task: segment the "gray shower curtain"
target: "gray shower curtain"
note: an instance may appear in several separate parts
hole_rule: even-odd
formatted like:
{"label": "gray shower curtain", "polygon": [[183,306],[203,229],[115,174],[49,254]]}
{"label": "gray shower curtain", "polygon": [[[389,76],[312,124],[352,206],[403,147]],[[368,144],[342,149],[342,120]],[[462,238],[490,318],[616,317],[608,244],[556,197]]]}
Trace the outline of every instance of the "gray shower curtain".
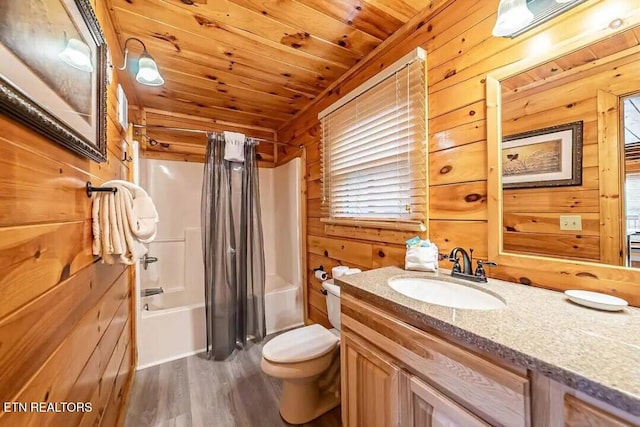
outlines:
{"label": "gray shower curtain", "polygon": [[264,307],[265,269],[262,226],[259,200],[258,173],[254,145],[245,144],[245,163],[240,163],[224,161],[225,142],[222,135],[211,134],[209,138],[205,163],[203,189],[201,204],[203,250],[205,269],[205,297],[207,336],[207,354],[215,360],[224,360],[238,347],[244,348],[249,336],[261,341],[266,334]]}

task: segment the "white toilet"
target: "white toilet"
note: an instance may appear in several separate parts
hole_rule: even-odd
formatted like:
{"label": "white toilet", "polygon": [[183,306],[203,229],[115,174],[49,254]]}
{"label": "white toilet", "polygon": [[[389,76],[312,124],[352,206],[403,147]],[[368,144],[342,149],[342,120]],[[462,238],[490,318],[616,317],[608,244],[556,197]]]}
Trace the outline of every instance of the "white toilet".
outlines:
{"label": "white toilet", "polygon": [[302,424],[310,421],[332,409],[340,404],[339,389],[339,369],[340,359],[339,355],[340,319],[340,288],[333,284],[333,280],[327,280],[322,285],[326,292],[327,310],[330,323],[334,328],[329,330],[318,324],[310,325],[281,334],[267,343],[262,350],[262,370],[269,375],[283,380],[283,391],[280,400],[280,413],[283,419],[291,424]]}

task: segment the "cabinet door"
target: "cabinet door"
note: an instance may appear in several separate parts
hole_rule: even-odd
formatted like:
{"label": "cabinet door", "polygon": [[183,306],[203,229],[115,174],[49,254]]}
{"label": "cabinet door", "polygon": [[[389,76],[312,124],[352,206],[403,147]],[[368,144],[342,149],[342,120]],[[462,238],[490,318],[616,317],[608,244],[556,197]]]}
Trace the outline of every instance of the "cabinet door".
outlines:
{"label": "cabinet door", "polygon": [[365,342],[349,333],[343,333],[341,340],[342,397],[342,410],[343,426],[348,427],[389,427],[398,426],[399,380],[400,371],[385,354],[379,351],[372,345]]}
{"label": "cabinet door", "polygon": [[404,425],[414,427],[484,427],[489,425],[432,387],[415,377],[407,375],[405,381],[405,404],[408,404],[403,411]]}
{"label": "cabinet door", "polygon": [[564,414],[566,427],[632,427],[633,425],[613,415],[587,403],[573,396],[566,394],[564,401]]}

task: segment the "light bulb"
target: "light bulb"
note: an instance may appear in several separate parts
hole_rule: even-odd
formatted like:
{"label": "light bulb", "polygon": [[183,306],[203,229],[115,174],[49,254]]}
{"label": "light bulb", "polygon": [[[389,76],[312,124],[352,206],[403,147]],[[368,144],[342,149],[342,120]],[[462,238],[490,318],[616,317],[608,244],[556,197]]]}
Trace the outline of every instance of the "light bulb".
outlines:
{"label": "light bulb", "polygon": [[139,83],[150,86],[161,86],[164,84],[164,80],[160,74],[156,63],[152,57],[145,52],[144,51],[138,62],[138,71],[136,75],[136,79]]}

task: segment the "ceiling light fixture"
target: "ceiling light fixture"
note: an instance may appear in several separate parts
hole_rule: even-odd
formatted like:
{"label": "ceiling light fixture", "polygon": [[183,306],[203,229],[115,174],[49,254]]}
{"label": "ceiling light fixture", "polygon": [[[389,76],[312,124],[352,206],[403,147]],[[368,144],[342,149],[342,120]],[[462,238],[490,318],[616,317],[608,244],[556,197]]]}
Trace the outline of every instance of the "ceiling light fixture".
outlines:
{"label": "ceiling light fixture", "polygon": [[138,42],[143,46],[143,51],[138,60],[138,70],[135,79],[140,83],[149,86],[161,86],[165,83],[159,71],[157,64],[148,52],[144,43],[140,39],[134,38],[129,38],[125,41],[124,48],[124,65],[118,70],[123,70],[127,68],[128,49],[127,44],[133,40]]}
{"label": "ceiling light fixture", "polygon": [[75,68],[85,72],[92,72],[94,70],[91,59],[91,51],[88,45],[82,41],[71,37],[67,42],[67,44],[64,50],[58,54],[58,57],[67,64]]}
{"label": "ceiling light fixture", "polygon": [[500,0],[498,8],[498,15],[496,23],[493,29],[492,34],[497,37],[501,37],[510,36],[515,33],[524,28],[534,20],[534,16],[527,6],[527,0]]}
{"label": "ceiling light fixture", "polygon": [[500,0],[498,7],[497,19],[492,34],[497,37],[515,37],[528,31],[535,27],[556,17],[586,1],[587,0]]}

